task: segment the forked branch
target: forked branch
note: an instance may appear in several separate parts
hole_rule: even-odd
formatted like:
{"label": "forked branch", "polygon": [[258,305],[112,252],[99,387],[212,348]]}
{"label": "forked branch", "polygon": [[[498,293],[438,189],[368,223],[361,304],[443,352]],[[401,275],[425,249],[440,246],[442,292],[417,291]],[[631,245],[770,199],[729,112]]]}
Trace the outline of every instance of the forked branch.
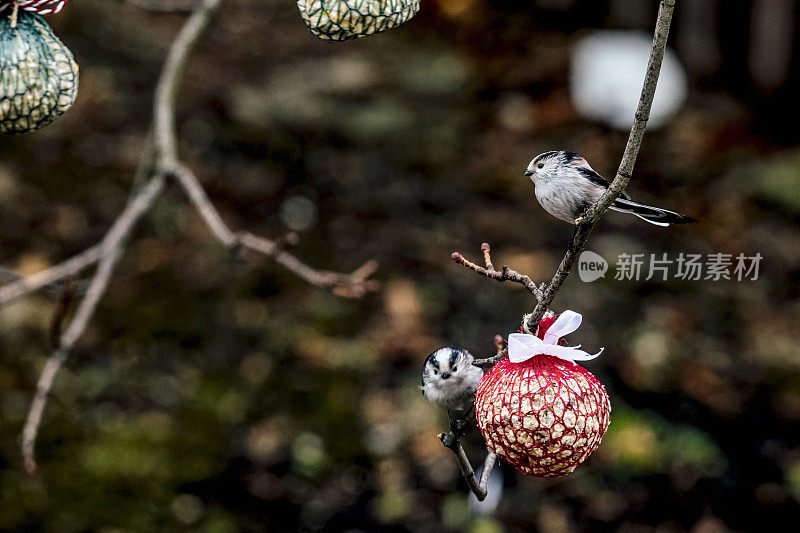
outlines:
{"label": "forked branch", "polygon": [[[270,258],[312,285],[329,289],[338,295],[357,298],[378,289],[377,281],[368,279],[376,270],[376,264],[371,260],[350,274],[344,274],[313,269],[285,250],[282,242],[270,240],[247,232],[235,233],[228,228],[193,173],[178,160],[175,130],[175,101],[189,55],[219,8],[223,0],[200,0],[171,46],[157,85],[154,101],[152,135],[142,155],[133,191],[126,206],[100,243],[55,266],[30,276],[16,279],[0,288],[0,305],[39,289],[72,277],[93,265],[97,267],[73,318],[63,333],[58,338],[56,348],[47,361],[38,381],[35,395],[23,430],[21,447],[25,468],[30,473],[35,471],[34,449],[45,406],[56,375],[85,330],[106,290],[126,243],[142,216],[147,213],[165,188],[166,180],[175,179],[205,221],[214,237],[231,250],[247,249]],[[59,322],[65,317],[60,313]]]}
{"label": "forked branch", "polygon": [[485,268],[469,261],[459,252],[454,252],[451,256],[454,262],[462,265],[479,274],[496,280],[500,282],[509,281],[520,284],[539,300],[543,297],[542,287],[536,285],[530,277],[522,274],[504,265],[500,271],[496,270],[492,262],[490,246],[488,243],[482,243],[481,248],[484,258]]}

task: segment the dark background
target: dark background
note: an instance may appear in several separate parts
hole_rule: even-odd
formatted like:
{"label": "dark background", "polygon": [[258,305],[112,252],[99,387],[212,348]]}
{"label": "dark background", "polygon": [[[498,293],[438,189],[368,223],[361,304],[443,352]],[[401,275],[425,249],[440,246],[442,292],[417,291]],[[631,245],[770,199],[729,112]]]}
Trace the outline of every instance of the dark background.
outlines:
{"label": "dark background", "polygon": [[[558,147],[581,152],[601,174],[612,177],[627,135],[578,117],[568,91],[570,51],[587,29],[652,29],[658,2],[427,0],[411,23],[385,34],[334,45],[310,36],[291,1],[234,0],[227,2],[191,61],[178,104],[181,152],[231,226],[278,238],[299,204],[316,208],[294,252],[314,267],[349,271],[372,257],[380,262],[380,293],[349,301],[308,285],[265,260],[239,261],[227,255],[173,185],[137,230],[88,331],[56,380],[37,446],[39,477],[23,474],[18,439],[49,345],[48,328],[57,304],[46,291],[0,308],[0,529],[28,531],[243,531],[350,530],[429,531],[759,531],[791,528],[800,517],[800,229],[800,168],[796,2],[679,0],[670,42],[689,72],[689,101],[665,127],[647,133],[629,191],[639,200],[684,212],[702,223],[662,229],[618,213],[607,213],[588,245],[613,263],[618,254],[759,253],[764,257],[757,281],[615,281],[612,275],[589,284],[570,276],[553,307],[584,313],[584,325],[572,338],[590,349],[605,345],[603,357],[585,364],[610,391],[611,425],[598,451],[572,475],[555,481],[525,478],[506,468],[502,502],[491,516],[471,515],[456,463],[435,437],[446,421],[418,392],[422,360],[442,344],[460,345],[483,357],[491,353],[493,335],[513,332],[534,303],[527,291],[478,277],[449,260],[456,250],[477,261],[481,242],[491,242],[496,265],[506,264],[543,282],[552,276],[572,231],[539,208],[523,169],[535,154]],[[31,274],[97,243],[124,205],[149,123],[152,92],[168,45],[184,17],[152,14],[118,0],[74,0],[49,20],[81,66],[80,92],[74,108],[42,132],[0,139],[0,264]],[[467,450],[476,461],[482,457],[476,430]]]}

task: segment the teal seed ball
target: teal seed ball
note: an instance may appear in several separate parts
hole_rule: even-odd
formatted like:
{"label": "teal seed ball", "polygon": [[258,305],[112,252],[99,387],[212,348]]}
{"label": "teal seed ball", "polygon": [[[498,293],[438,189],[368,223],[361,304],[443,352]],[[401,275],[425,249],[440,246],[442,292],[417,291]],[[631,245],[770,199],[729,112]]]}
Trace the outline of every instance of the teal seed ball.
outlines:
{"label": "teal seed ball", "polygon": [[68,110],[76,99],[78,87],[78,67],[71,52],[59,39],[41,16],[20,9],[16,27],[12,27],[11,16],[0,17],[0,133],[13,134],[24,133],[38,129],[48,124]]}

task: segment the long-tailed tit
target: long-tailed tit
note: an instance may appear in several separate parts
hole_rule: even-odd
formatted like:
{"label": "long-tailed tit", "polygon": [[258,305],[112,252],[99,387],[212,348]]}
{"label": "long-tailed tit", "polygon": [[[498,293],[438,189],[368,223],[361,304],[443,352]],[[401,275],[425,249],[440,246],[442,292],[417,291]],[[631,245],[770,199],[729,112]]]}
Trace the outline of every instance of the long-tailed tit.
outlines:
{"label": "long-tailed tit", "polygon": [[[550,151],[538,155],[530,162],[525,173],[534,182],[536,198],[543,208],[558,219],[574,224],[580,219],[587,209],[598,200],[611,184],[593,170],[585,159],[574,152],[562,151]],[[610,207],[611,209],[632,214],[652,224],[660,226],[697,222],[697,220],[671,211],[634,202],[623,192]]]}
{"label": "long-tailed tit", "polygon": [[483,374],[483,370],[473,365],[474,358],[470,353],[462,349],[451,347],[443,347],[429,355],[424,364],[422,382],[422,389],[425,396],[433,403],[447,409],[451,419],[462,419],[469,415],[473,405],[476,391]]}

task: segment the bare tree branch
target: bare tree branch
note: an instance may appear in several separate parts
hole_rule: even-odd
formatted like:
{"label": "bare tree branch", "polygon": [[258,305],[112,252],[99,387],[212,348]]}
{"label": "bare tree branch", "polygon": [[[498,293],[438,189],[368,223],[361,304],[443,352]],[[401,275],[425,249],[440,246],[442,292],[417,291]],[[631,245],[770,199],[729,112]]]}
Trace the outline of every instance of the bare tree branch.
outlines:
{"label": "bare tree branch", "polygon": [[487,449],[487,455],[484,464],[484,468],[480,480],[476,480],[475,473],[469,460],[464,451],[460,441],[457,441],[452,449],[455,455],[462,474],[470,489],[479,501],[483,501],[486,497],[488,493],[487,487],[489,476],[495,464],[497,455]]}
{"label": "bare tree branch", "polygon": [[101,245],[96,245],[55,266],[25,277],[19,277],[14,281],[0,287],[0,305],[7,303],[14,299],[47,286],[76,274],[96,263],[101,255]]}
{"label": "bare tree branch", "polygon": [[53,349],[57,349],[60,343],[60,339],[62,332],[62,324],[66,319],[70,310],[71,304],[75,297],[78,289],[77,276],[73,276],[68,278],[62,283],[63,289],[55,310],[51,323],[49,335],[50,341]]}
{"label": "bare tree branch", "polygon": [[358,298],[369,292],[377,290],[378,286],[376,281],[367,279],[377,270],[377,262],[369,261],[352,273],[346,274],[316,270],[308,266],[291,254],[283,250],[281,244],[248,232],[234,233],[228,228],[206,194],[193,172],[182,164],[177,164],[171,172],[195,206],[213,235],[225,246],[232,249],[238,247],[245,248],[271,258],[312,285],[333,290],[336,295],[354,298]]}
{"label": "bare tree branch", "polygon": [[126,241],[140,219],[150,208],[163,191],[167,178],[175,178],[205,221],[214,236],[229,249],[245,248],[273,258],[276,262],[313,285],[326,288],[342,296],[359,297],[378,288],[377,281],[367,279],[376,271],[377,265],[371,261],[349,274],[315,270],[284,250],[283,242],[273,241],[248,233],[234,233],[225,224],[195,176],[178,158],[175,128],[175,103],[180,83],[190,54],[223,0],[200,0],[171,46],[155,91],[152,132],[148,137],[134,181],[132,193],[127,205],[99,244],[49,269],[0,287],[0,305],[13,299],[60,280],[71,277],[95,263],[97,267],[87,291],[67,329],[59,337],[57,346],[47,362],[37,384],[37,389],[22,434],[22,452],[26,470],[31,473],[36,469],[34,454],[35,443],[47,399],[57,373],[86,328],[108,286],[115,267],[121,257]]}
{"label": "bare tree branch", "polygon": [[520,274],[504,265],[499,272],[494,267],[491,258],[490,251],[490,247],[488,243],[483,243],[481,247],[486,267],[482,267],[465,259],[461,253],[455,251],[451,256],[453,261],[466,267],[482,275],[496,280],[500,282],[511,281],[522,285],[539,300],[543,297],[542,289],[534,283],[529,276]]}
{"label": "bare tree branch", "polygon": [[[653,101],[671,23],[675,0],[661,0],[648,65],[633,124],[619,168],[613,181],[601,198],[589,209],[577,225],[569,246],[551,282],[543,288],[537,287],[530,277],[520,274],[505,267],[500,271],[495,270],[491,261],[489,244],[482,245],[486,267],[481,267],[468,261],[458,252],[452,254],[453,260],[480,274],[502,282],[507,280],[522,284],[537,298],[538,302],[533,312],[525,317],[525,325],[530,331],[535,331],[566,278],[579,254],[584,250],[589,236],[602,215],[624,190],[631,178],[634,165],[640,149]],[[486,481],[496,458],[490,451],[480,483],[476,483],[473,469],[461,446],[463,427],[440,434],[439,438],[445,446],[454,451],[463,476],[478,499],[483,500],[486,495]],[[507,356],[507,349],[502,349],[502,343],[494,342],[499,352],[493,357],[475,360],[473,364],[486,370]]]}
{"label": "bare tree branch", "polygon": [[202,0],[187,20],[170,48],[169,52],[156,87],[154,106],[153,110],[155,162],[157,168],[176,166],[177,162],[177,138],[175,132],[175,103],[181,80],[191,51],[219,8],[222,0]]}
{"label": "bare tree branch", "polygon": [[495,355],[484,359],[477,359],[473,361],[473,364],[485,370],[490,368],[502,360],[507,354],[507,348],[504,348]]}
{"label": "bare tree branch", "polygon": [[195,206],[206,223],[212,234],[225,246],[231,248],[237,244],[236,236],[225,224],[192,171],[183,165],[176,165],[172,171],[173,175],[186,193],[189,198]]}
{"label": "bare tree branch", "polygon": [[484,466],[481,475],[480,482],[480,486],[484,492],[487,492],[487,488],[490,475],[496,463],[497,456],[492,452],[487,450],[487,456],[484,462]]}
{"label": "bare tree branch", "polygon": [[485,370],[492,367],[506,356],[508,349],[503,347],[504,340],[502,336],[496,334],[494,343],[497,350],[496,355],[483,359],[475,359],[472,364]]}
{"label": "bare tree branch", "polygon": [[[174,103],[180,79],[191,51],[222,0],[203,0],[187,21],[172,45],[158,82],[154,104],[154,169],[149,180],[129,202],[122,214],[115,222],[99,246],[99,263],[88,290],[68,328],[61,336],[58,346],[47,362],[37,384],[37,390],[22,433],[22,453],[26,470],[32,474],[36,469],[34,454],[35,443],[48,395],[56,375],[77,341],[85,330],[101,298],[105,292],[114,269],[121,255],[124,242],[141,216],[148,210],[164,188],[165,180],[164,163],[176,164],[176,141],[174,137]],[[142,159],[151,160],[151,146],[148,142]]]}
{"label": "bare tree branch", "polygon": [[129,233],[137,221],[147,210],[163,188],[164,182],[163,176],[157,176],[146,185],[129,205],[124,217],[119,218],[101,246],[103,254],[94,277],[69,326],[59,339],[59,345],[48,360],[37,384],[37,389],[22,434],[22,451],[25,468],[30,474],[37,470],[34,455],[34,446],[47,398],[56,375],[77,341],[84,331],[106,289],[113,270],[121,254],[123,241]]}
{"label": "bare tree branch", "polygon": [[476,479],[474,470],[462,446],[461,441],[467,428],[467,424],[463,422],[457,423],[451,420],[450,424],[453,428],[450,432],[440,434],[439,438],[443,445],[453,452],[462,474],[470,489],[479,501],[483,501],[487,495],[487,487],[489,476],[496,462],[496,454],[487,449],[487,455],[484,462],[484,468],[480,480]]}

